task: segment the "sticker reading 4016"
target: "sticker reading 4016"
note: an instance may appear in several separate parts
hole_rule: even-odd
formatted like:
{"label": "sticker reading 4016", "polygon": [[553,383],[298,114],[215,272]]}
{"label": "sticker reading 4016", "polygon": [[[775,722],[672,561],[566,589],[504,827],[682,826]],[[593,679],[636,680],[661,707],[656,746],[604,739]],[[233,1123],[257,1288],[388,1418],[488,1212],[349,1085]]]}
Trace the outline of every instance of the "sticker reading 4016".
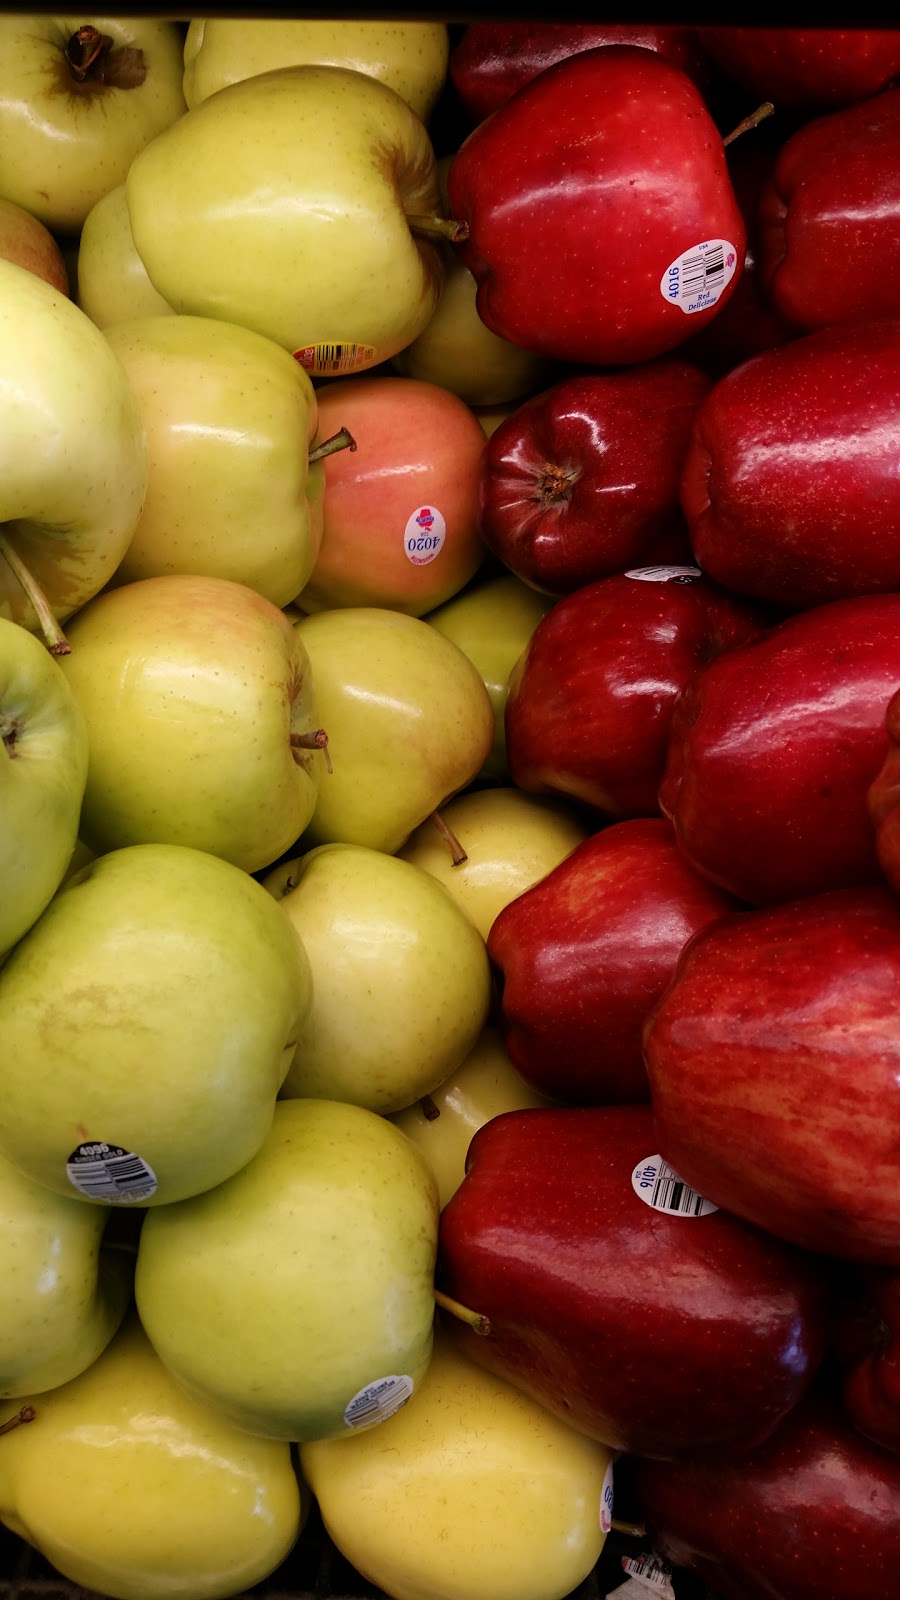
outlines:
{"label": "sticker reading 4016", "polygon": [[408,560],[415,565],[425,565],[433,561],[441,551],[446,537],[446,524],[442,513],[433,506],[420,506],[415,509],[408,519],[404,532],[404,550]]}
{"label": "sticker reading 4016", "polygon": [[701,1196],[681,1179],[671,1166],[658,1155],[654,1155],[637,1164],[632,1173],[632,1186],[636,1194],[649,1206],[655,1210],[681,1216],[700,1217],[716,1211],[718,1207]]}
{"label": "sticker reading 4016", "polygon": [[70,1155],[66,1164],[66,1174],[73,1187],[88,1200],[116,1204],[141,1203],[151,1198],[157,1191],[157,1178],[152,1169],[142,1158],[130,1150],[101,1141],[80,1144]]}
{"label": "sticker reading 4016", "polygon": [[715,305],[734,275],[738,265],[736,248],[727,240],[713,239],[697,244],[676,257],[663,274],[660,283],[660,290],[665,300],[689,315],[709,309]]}

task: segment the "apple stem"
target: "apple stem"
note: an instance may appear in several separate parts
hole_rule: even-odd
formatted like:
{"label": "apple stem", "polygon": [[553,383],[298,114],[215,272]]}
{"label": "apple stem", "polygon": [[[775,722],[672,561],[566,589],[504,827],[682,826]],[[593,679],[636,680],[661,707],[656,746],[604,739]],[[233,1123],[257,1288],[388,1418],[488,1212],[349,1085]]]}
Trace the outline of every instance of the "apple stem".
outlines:
{"label": "apple stem", "polygon": [[723,141],[724,146],[727,146],[742,134],[756,127],[774,113],[775,107],[771,101],[765,101],[755,111],[741,121],[737,126]]}
{"label": "apple stem", "polygon": [[464,1306],[459,1302],[435,1288],[434,1293],[435,1303],[454,1317],[470,1326],[478,1336],[488,1336],[491,1331],[489,1319],[485,1315],[475,1312]]}
{"label": "apple stem", "polygon": [[4,534],[0,531],[0,551],[26,595],[34,611],[50,653],[57,656],[71,653],[71,648],[43,592]]}
{"label": "apple stem", "polygon": [[36,1416],[36,1411],[30,1404],[22,1407],[18,1413],[0,1425],[0,1435],[8,1433],[20,1425],[33,1421]]}
{"label": "apple stem", "polygon": [[407,223],[412,233],[432,241],[456,244],[464,242],[469,237],[469,226],[465,221],[437,216],[418,214],[407,214]]}
{"label": "apple stem", "polygon": [[339,431],[310,450],[308,457],[308,464],[311,465],[329,456],[345,449],[355,452],[357,448],[357,443],[346,427],[342,427]]}
{"label": "apple stem", "polygon": [[464,863],[468,858],[466,853],[455,834],[437,810],[430,813],[430,820],[448,846],[451,852],[453,865],[458,866]]}
{"label": "apple stem", "polygon": [[543,462],[535,491],[535,498],[544,506],[565,500],[571,500],[573,482],[577,474],[569,472],[564,468],[548,462]]}
{"label": "apple stem", "polygon": [[323,728],[313,731],[290,735],[290,745],[292,750],[321,750],[324,754],[327,773],[333,774],[333,768],[328,745],[328,734]]}
{"label": "apple stem", "polygon": [[647,1530],[645,1526],[620,1520],[613,1517],[610,1524],[612,1530],[624,1536],[635,1538],[646,1538],[647,1534]]}
{"label": "apple stem", "polygon": [[430,1122],[438,1119],[441,1114],[439,1108],[436,1103],[430,1095],[424,1095],[419,1102],[419,1106],[425,1118]]}

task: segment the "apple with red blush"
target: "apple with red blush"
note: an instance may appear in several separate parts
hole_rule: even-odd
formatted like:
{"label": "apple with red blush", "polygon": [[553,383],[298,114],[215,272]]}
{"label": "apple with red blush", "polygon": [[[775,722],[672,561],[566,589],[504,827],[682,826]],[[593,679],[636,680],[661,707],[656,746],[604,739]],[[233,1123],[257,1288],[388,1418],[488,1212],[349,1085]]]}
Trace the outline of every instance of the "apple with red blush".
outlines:
{"label": "apple with red blush", "polygon": [[760,99],[770,99],[780,108],[812,109],[853,104],[884,89],[900,72],[900,29],[757,26],[704,25],[697,28],[698,41],[732,81]]}
{"label": "apple with red blush", "polygon": [[841,1374],[841,1395],[843,1406],[854,1425],[863,1436],[882,1449],[900,1453],[900,1271],[860,1268],[850,1282],[839,1313],[845,1327],[838,1326],[838,1337],[831,1340],[841,1356],[841,1334],[848,1349]]}
{"label": "apple with red blush", "polygon": [[896,892],[900,895],[900,687],[889,700],[885,721],[888,746],[884,761],[874,778],[867,797],[869,813],[875,832],[877,856],[884,875]]}

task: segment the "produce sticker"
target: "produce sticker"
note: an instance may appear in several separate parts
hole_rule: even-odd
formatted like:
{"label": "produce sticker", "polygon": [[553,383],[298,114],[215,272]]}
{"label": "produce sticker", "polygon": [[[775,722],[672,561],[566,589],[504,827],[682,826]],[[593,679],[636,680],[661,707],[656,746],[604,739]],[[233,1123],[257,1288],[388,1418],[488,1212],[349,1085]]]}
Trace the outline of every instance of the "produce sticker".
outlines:
{"label": "produce sticker", "polygon": [[655,1210],[673,1215],[688,1217],[701,1217],[720,1209],[716,1205],[701,1196],[680,1178],[673,1168],[658,1155],[653,1155],[638,1163],[633,1170],[631,1180],[634,1191],[646,1204]]}
{"label": "produce sticker", "polygon": [[716,304],[733,277],[737,267],[737,253],[734,245],[723,239],[713,239],[696,244],[675,258],[663,274],[660,281],[660,290],[665,300],[689,315],[708,310]]}
{"label": "produce sticker", "polygon": [[386,1420],[401,1408],[412,1395],[414,1387],[413,1379],[407,1375],[388,1375],[367,1385],[356,1393],[344,1409],[344,1422],[348,1427],[357,1430],[369,1427]]}
{"label": "produce sticker", "polygon": [[423,505],[416,508],[408,518],[404,532],[404,551],[409,561],[415,565],[427,565],[435,559],[443,547],[446,535],[446,523],[441,511],[432,506]]}
{"label": "produce sticker", "polygon": [[70,1155],[65,1166],[68,1181],[87,1199],[115,1204],[142,1203],[156,1194],[157,1178],[149,1164],[133,1151],[101,1141],[80,1144]]}

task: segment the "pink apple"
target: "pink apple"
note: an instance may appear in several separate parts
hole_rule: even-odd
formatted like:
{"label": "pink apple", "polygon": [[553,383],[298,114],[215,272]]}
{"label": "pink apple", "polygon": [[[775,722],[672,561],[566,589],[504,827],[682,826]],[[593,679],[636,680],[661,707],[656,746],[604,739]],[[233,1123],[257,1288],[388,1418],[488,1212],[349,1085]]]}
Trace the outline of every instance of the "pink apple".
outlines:
{"label": "pink apple", "polygon": [[68,295],[70,286],[65,259],[61,247],[48,228],[27,210],[11,201],[0,197],[0,257],[31,271],[49,283],[62,294]]}

